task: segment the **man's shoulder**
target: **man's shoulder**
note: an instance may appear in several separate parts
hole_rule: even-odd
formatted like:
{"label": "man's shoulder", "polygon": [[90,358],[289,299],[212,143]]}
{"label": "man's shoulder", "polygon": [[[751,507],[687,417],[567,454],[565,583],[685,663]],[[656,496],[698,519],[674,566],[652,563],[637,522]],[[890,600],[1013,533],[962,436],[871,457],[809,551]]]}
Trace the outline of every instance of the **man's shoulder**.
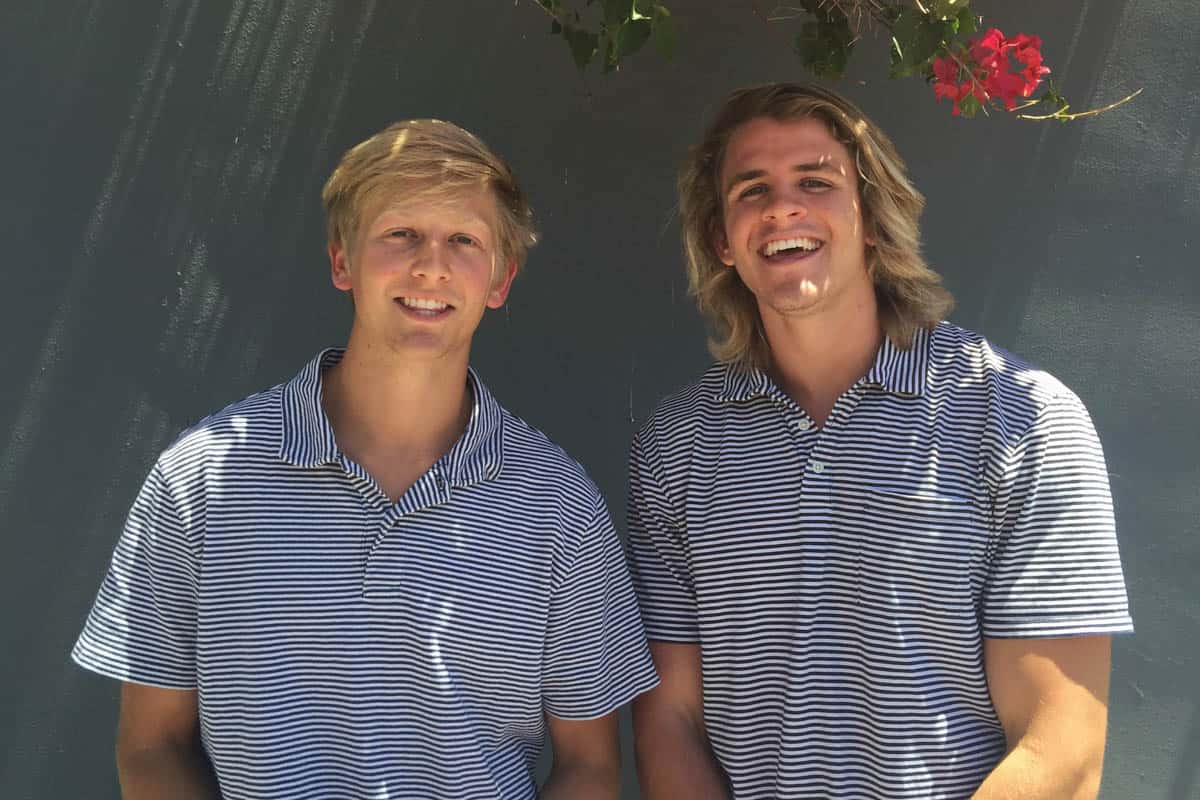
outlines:
{"label": "man's shoulder", "polygon": [[732,366],[719,362],[711,365],[702,373],[663,398],[640,428],[638,439],[657,438],[672,438],[682,435],[687,435],[712,417],[720,409],[723,394],[726,390]]}
{"label": "man's shoulder", "polygon": [[263,451],[278,452],[282,425],[282,392],[284,385],[280,384],[258,392],[232,403],[185,428],[163,452],[157,463],[165,477],[193,470],[199,465],[206,467],[223,461],[235,452],[244,453]]}
{"label": "man's shoulder", "polygon": [[583,499],[593,502],[601,498],[600,492],[585,468],[562,447],[542,431],[501,405],[503,424],[503,459],[505,471],[516,472],[536,478],[541,485],[557,487],[566,492],[581,495]]}
{"label": "man's shoulder", "polygon": [[982,388],[999,408],[1035,414],[1052,403],[1064,401],[1075,405],[1080,402],[1075,393],[1053,374],[991,341],[978,332],[943,322],[934,331],[931,344],[930,365],[931,389],[936,392],[955,394]]}

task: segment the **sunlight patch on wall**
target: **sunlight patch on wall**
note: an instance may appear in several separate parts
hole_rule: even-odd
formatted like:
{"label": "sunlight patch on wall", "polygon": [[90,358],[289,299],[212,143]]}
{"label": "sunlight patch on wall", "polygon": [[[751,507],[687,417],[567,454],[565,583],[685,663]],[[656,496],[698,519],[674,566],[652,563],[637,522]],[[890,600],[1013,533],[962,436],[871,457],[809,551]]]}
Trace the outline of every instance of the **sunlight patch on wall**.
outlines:
{"label": "sunlight patch on wall", "polygon": [[219,278],[208,269],[208,250],[204,240],[196,237],[189,244],[189,255],[184,269],[176,273],[179,279],[176,302],[171,312],[168,324],[159,345],[159,354],[173,356],[180,369],[202,374],[206,371],[216,343],[222,331],[231,304],[223,292]]}
{"label": "sunlight patch on wall", "polygon": [[[119,222],[132,187],[144,162],[147,147],[161,118],[162,107],[173,78],[178,54],[174,42],[179,36],[176,19],[182,3],[168,1],[162,7],[155,35],[129,115],[129,122],[121,135],[105,181],[102,186],[70,269],[70,275],[38,354],[34,376],[27,386],[14,424],[0,457],[0,518],[5,517],[11,493],[21,468],[39,433],[42,411],[47,395],[57,378],[59,366],[66,360],[70,348],[66,333],[81,303],[86,299],[99,254]],[[187,8],[181,27],[184,36],[193,23],[200,0],[194,0]]]}

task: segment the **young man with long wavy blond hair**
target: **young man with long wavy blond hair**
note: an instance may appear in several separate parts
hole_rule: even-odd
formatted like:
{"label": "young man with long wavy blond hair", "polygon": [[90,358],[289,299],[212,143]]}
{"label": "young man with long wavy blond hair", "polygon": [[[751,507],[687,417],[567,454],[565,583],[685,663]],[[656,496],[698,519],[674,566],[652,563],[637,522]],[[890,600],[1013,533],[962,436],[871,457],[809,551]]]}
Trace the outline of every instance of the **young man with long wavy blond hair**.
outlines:
{"label": "young man with long wavy blond hair", "polygon": [[943,321],[952,299],[920,255],[918,219],[923,203],[891,141],[849,101],[819,87],[779,84],[740,90],[728,97],[681,173],[681,214],[691,290],[713,327],[715,366],[661,404],[634,439],[630,463],[629,534],[634,579],[662,685],[634,702],[639,774],[649,800],[728,798],[1092,798],[1097,794],[1104,750],[1111,634],[1131,630],[1103,456],[1092,424],[1080,400],[1058,381],[971,332]]}

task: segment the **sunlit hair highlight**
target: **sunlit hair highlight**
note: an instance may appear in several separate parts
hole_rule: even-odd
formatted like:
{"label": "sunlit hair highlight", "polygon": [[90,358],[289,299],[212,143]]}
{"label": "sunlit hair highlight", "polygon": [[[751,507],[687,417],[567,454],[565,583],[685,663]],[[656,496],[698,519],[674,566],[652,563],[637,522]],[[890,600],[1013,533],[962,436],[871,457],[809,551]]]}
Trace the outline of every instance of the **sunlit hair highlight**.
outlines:
{"label": "sunlit hair highlight", "polygon": [[825,123],[833,137],[847,148],[856,165],[865,238],[875,243],[867,249],[867,268],[875,286],[881,323],[886,335],[898,346],[907,350],[917,329],[934,327],[953,308],[953,298],[921,256],[919,222],[925,199],[911,183],[904,164],[889,138],[851,102],[828,90],[809,85],[778,83],[736,90],[724,100],[700,143],[690,151],[679,177],[680,213],[690,290],[715,332],[708,345],[717,360],[764,368],[770,363],[770,355],[755,297],[734,270],[721,261],[715,247],[724,230],[721,171],[729,140],[744,123],[763,117],[782,122],[812,117]]}
{"label": "sunlit hair highlight", "polygon": [[510,167],[475,135],[449,122],[430,119],[398,121],[347,151],[323,188],[322,199],[326,214],[328,242],[341,246],[353,255],[353,245],[361,227],[395,202],[449,202],[483,188],[489,189],[495,201],[495,221],[498,255],[505,263],[514,262],[519,269],[537,238],[531,208]]}

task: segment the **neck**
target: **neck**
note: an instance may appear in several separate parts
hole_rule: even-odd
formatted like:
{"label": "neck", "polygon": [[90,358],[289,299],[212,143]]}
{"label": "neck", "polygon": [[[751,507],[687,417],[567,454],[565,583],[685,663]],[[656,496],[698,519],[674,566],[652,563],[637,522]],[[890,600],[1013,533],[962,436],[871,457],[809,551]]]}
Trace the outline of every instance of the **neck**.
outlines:
{"label": "neck", "polygon": [[448,364],[442,359],[406,361],[384,348],[359,345],[352,336],[343,359],[323,376],[322,402],[340,449],[356,461],[372,453],[398,453],[423,454],[435,459],[450,449],[465,429],[472,406],[472,397],[467,385],[467,361],[464,355],[460,363]]}
{"label": "neck", "polygon": [[819,424],[823,424],[840,396],[870,370],[883,338],[874,291],[868,284],[868,291],[857,293],[839,308],[812,314],[786,317],[763,313],[764,329],[771,353],[769,372],[778,385]]}

